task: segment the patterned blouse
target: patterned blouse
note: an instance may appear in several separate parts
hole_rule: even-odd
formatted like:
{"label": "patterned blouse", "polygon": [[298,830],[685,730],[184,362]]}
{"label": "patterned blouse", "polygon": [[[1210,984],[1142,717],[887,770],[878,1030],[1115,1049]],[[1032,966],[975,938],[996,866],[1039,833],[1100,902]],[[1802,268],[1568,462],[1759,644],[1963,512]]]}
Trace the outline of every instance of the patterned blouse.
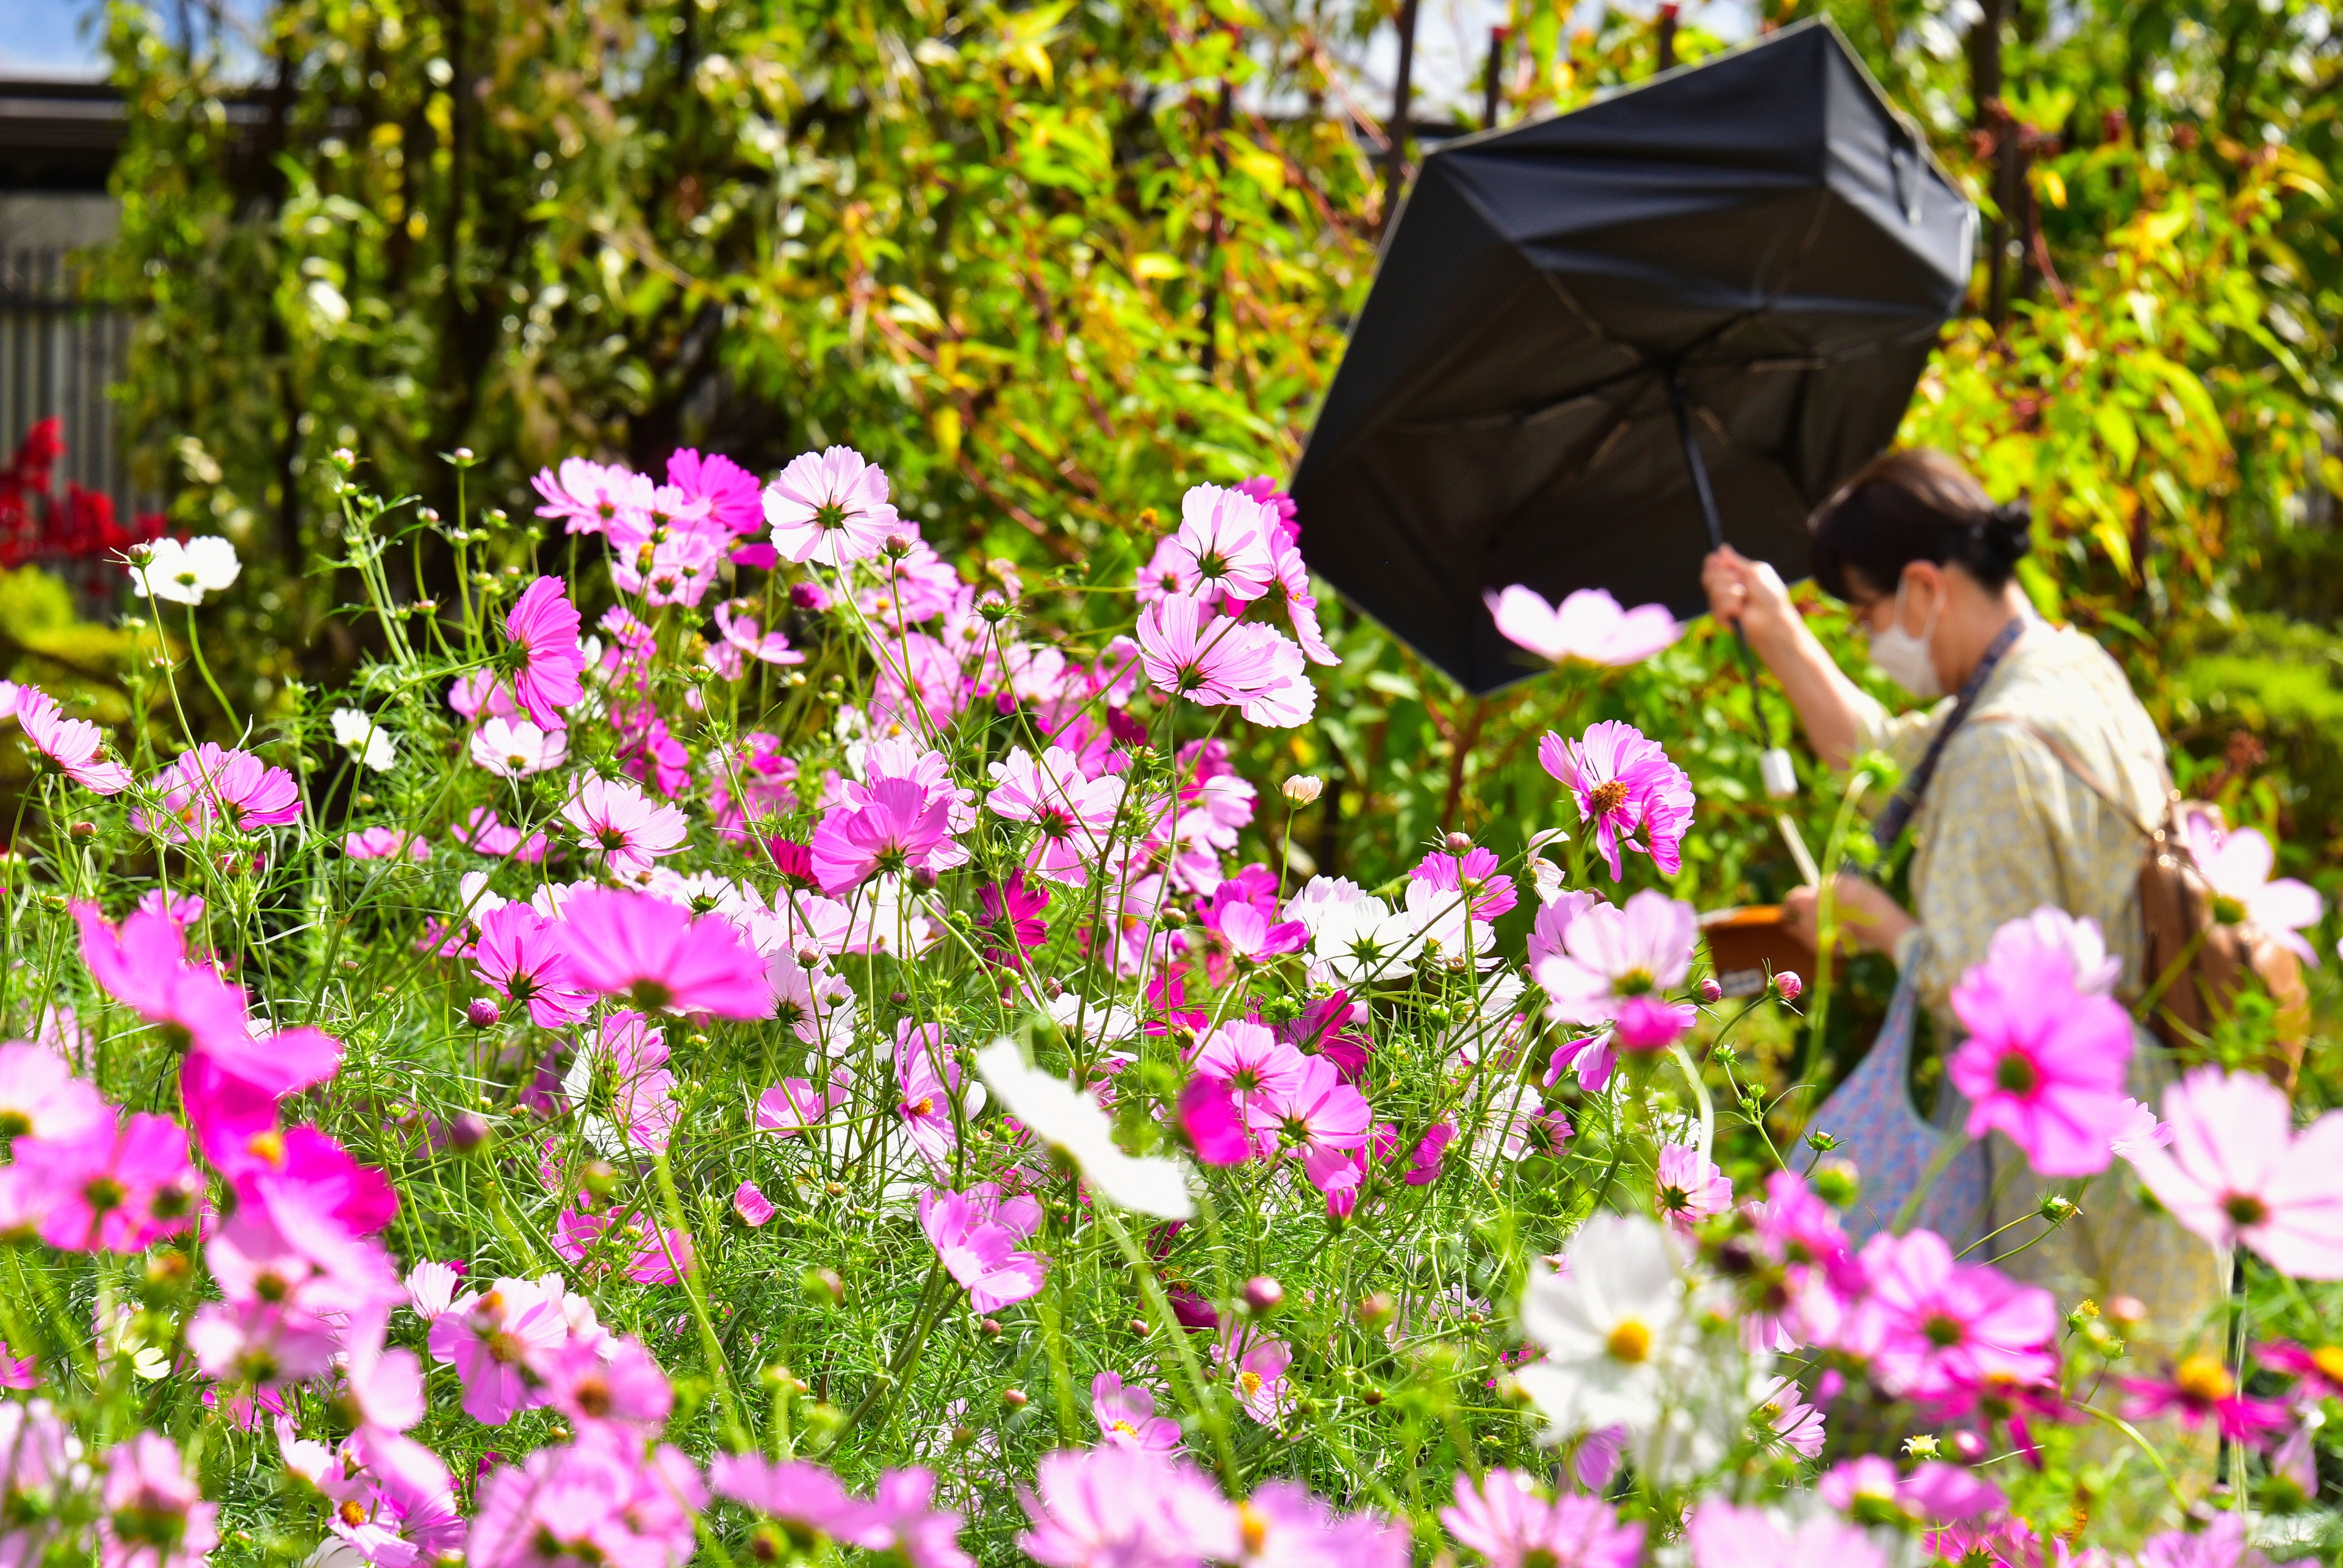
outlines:
{"label": "patterned blouse", "polygon": [[[2054,738],[2125,799],[2137,821],[2157,820],[2167,785],[2162,739],[2112,657],[2078,630],[2033,624],[1987,679],[1967,720],[1949,741],[1914,823],[1916,843],[1910,878],[1916,919],[1927,936],[1916,979],[1921,996],[1940,1017],[1948,1017],[1946,993],[1966,970],[1982,961],[1994,930],[2046,903],[2097,920],[2125,968],[2119,991],[2137,995],[2142,937],[2134,893],[2142,848],[2139,835],[2026,730],[1997,718],[2021,721]],[[1866,697],[1858,745],[1885,750],[1908,770],[1917,764],[1953,701],[1893,717]]]}

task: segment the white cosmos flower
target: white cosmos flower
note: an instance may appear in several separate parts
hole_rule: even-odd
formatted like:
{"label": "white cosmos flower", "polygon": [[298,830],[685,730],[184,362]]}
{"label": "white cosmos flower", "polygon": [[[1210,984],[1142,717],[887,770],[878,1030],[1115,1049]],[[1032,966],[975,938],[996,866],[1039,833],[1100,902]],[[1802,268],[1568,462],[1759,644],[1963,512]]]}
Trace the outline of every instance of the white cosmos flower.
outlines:
{"label": "white cosmos flower", "polygon": [[1393,913],[1378,900],[1371,899],[1325,906],[1318,914],[1312,946],[1313,956],[1332,978],[1347,984],[1400,978],[1413,963],[1421,945],[1421,931],[1408,917]]}
{"label": "white cosmos flower", "polygon": [[1565,1250],[1561,1271],[1534,1265],[1523,1297],[1521,1320],[1525,1336],[1544,1348],[1544,1358],[1517,1371],[1516,1377],[1550,1422],[1550,1436],[1560,1437],[1616,1424],[1641,1437],[1656,1422],[1672,1384],[1683,1377],[1692,1340],[1676,1244],[1657,1222],[1641,1215],[1597,1215],[1587,1221]]}
{"label": "white cosmos flower", "polygon": [[225,538],[205,535],[184,543],[167,538],[153,542],[143,563],[131,565],[130,571],[136,591],[153,599],[199,606],[206,593],[223,590],[234,583],[241,570],[234,546]]}
{"label": "white cosmos flower", "polygon": [[374,716],[356,708],[336,708],[329,719],[336,741],[350,752],[352,758],[376,772],[387,771],[396,764],[397,756],[395,741],[387,729],[382,728]]}
{"label": "white cosmos flower", "polygon": [[1112,1141],[1111,1120],[1093,1100],[1054,1075],[1028,1066],[1015,1042],[1001,1037],[977,1055],[974,1065],[1007,1111],[1043,1142],[1071,1158],[1095,1196],[1145,1215],[1166,1220],[1189,1220],[1195,1212],[1183,1164],[1169,1158],[1130,1156]]}
{"label": "white cosmos flower", "polygon": [[558,766],[567,757],[567,729],[559,728],[548,731],[528,720],[491,717],[473,734],[469,749],[472,759],[481,769],[501,778],[520,779]]}

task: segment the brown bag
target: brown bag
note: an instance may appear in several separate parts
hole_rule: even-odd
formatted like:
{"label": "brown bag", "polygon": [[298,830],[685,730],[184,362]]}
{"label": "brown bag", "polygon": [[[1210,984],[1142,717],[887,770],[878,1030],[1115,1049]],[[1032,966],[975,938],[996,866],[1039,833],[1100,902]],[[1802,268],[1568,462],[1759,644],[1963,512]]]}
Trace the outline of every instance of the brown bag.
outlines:
{"label": "brown bag", "polygon": [[2144,823],[2063,744],[2023,720],[1992,718],[1980,721],[2009,723],[2034,737],[2077,779],[2143,837],[2144,846],[2137,889],[2143,930],[2142,1000],[2153,1002],[2145,1021],[2167,1046],[2178,1050],[2203,1043],[2218,1018],[2231,1010],[2248,976],[2258,981],[2276,1005],[2274,1051],[2258,1065],[2272,1081],[2291,1091],[2307,1043],[2311,1017],[2308,993],[2298,958],[2254,925],[2223,923],[2216,915],[2214,892],[2183,844],[2181,824],[2197,813],[2222,821],[2217,806],[2185,800],[2177,789],[2167,790],[2163,820],[2152,827]]}

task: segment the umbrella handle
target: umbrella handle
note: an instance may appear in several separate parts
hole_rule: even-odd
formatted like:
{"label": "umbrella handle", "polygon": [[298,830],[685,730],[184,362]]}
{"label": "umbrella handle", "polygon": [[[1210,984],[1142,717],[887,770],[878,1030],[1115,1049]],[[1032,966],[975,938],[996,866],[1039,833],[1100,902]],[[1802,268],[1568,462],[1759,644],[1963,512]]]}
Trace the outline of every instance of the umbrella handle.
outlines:
{"label": "umbrella handle", "polygon": [[[1667,387],[1671,406],[1712,550],[1725,547],[1722,523],[1706,466],[1694,432],[1679,370],[1672,365],[1667,372]],[[1759,699],[1759,670],[1745,629],[1736,622],[1735,628],[1740,659],[1751,689],[1753,708],[1761,737],[1769,752],[1775,749],[1771,723]]]}

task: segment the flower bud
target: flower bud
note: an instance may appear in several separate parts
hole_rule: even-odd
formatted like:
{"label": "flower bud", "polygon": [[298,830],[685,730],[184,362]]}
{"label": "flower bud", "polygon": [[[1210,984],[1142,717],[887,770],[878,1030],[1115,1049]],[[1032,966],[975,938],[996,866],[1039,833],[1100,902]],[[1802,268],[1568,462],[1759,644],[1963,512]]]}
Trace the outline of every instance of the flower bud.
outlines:
{"label": "flower bud", "polygon": [[476,1029],[487,1029],[498,1024],[501,1015],[500,1004],[497,998],[483,996],[473,999],[468,1005],[466,1015],[468,1024]]}
{"label": "flower bud", "polygon": [[1808,1148],[1818,1154],[1826,1153],[1837,1148],[1839,1141],[1835,1136],[1824,1130],[1816,1129],[1807,1134],[1805,1141]]}
{"label": "flower bud", "polygon": [[1902,1445],[1903,1452],[1908,1457],[1926,1459],[1934,1459],[1939,1456],[1940,1447],[1938,1441],[1933,1434],[1916,1434],[1906,1438]]}
{"label": "flower bud", "polygon": [[1841,1160],[1825,1160],[1819,1162],[1810,1173],[1807,1182],[1815,1194],[1825,1203],[1844,1210],[1855,1201],[1859,1192],[1859,1184],[1855,1169],[1850,1162]]}
{"label": "flower bud", "polygon": [[1714,1004],[1722,999],[1724,993],[1721,985],[1713,976],[1704,976],[1697,983],[1695,992],[1702,1004]]}
{"label": "flower bud", "polygon": [[1950,1435],[1949,1447],[1953,1457],[1965,1464],[1976,1464],[1987,1456],[1990,1449],[1983,1436],[1973,1430],[1960,1429]]}
{"label": "flower bud", "polygon": [[1362,1326],[1371,1330],[1379,1328],[1392,1321],[1396,1312],[1396,1304],[1393,1297],[1383,1292],[1375,1292],[1364,1297],[1356,1304],[1355,1314]]}
{"label": "flower bud", "polygon": [[1022,1410],[1030,1402],[1029,1397],[1023,1390],[1013,1386],[1003,1391],[1001,1396],[1002,1403],[1011,1410]]}
{"label": "flower bud", "polygon": [[1462,832],[1451,832],[1445,836],[1444,843],[1449,854],[1461,856],[1470,851],[1473,846],[1473,840],[1469,835]]}
{"label": "flower bud", "polygon": [[988,1339],[998,1338],[1003,1331],[1002,1326],[996,1319],[986,1317],[980,1321],[978,1331]]}
{"label": "flower bud", "polygon": [[1144,1340],[1149,1336],[1151,1330],[1149,1323],[1142,1318],[1134,1318],[1129,1322],[1128,1326],[1134,1336]]}
{"label": "flower bud", "polygon": [[621,1176],[615,1166],[606,1161],[597,1160],[587,1164],[581,1174],[581,1181],[584,1191],[598,1200],[607,1199],[616,1191]]}
{"label": "flower bud", "polygon": [[1304,774],[1295,774],[1284,780],[1282,789],[1283,797],[1292,807],[1298,809],[1309,806],[1319,799],[1323,789],[1323,781],[1317,777]]}
{"label": "flower bud", "polygon": [[832,601],[830,593],[820,585],[809,581],[801,581],[791,585],[789,591],[790,601],[796,608],[811,613],[820,613],[830,609]]}
{"label": "flower bud", "polygon": [[801,1276],[801,1286],[809,1301],[817,1305],[843,1306],[846,1296],[845,1284],[837,1271],[826,1268],[807,1269]]}
{"label": "flower bud", "polygon": [[1795,971],[1785,970],[1775,974],[1773,980],[1773,989],[1781,1000],[1786,1003],[1795,1003],[1803,993],[1805,987],[1802,978]]}
{"label": "flower bud", "polygon": [[441,520],[440,516],[435,508],[428,507],[418,508],[417,515],[419,519],[427,525],[436,525]]}
{"label": "flower bud", "polygon": [[96,832],[96,826],[92,820],[74,821],[69,829],[70,835],[76,839],[86,840],[94,838]]}
{"label": "flower bud", "polygon": [[977,607],[980,616],[990,623],[997,625],[1007,618],[1010,613],[1010,606],[1006,600],[996,593],[986,595]]}
{"label": "flower bud", "polygon": [[797,950],[795,956],[801,968],[809,970],[816,968],[822,962],[824,955],[819,949],[808,947]]}
{"label": "flower bud", "polygon": [[353,467],[357,461],[354,452],[347,447],[337,447],[329,455],[329,460],[337,467],[346,471]]}
{"label": "flower bud", "polygon": [[454,1118],[447,1125],[447,1142],[459,1152],[469,1152],[480,1148],[489,1141],[492,1131],[490,1124],[485,1118],[475,1112],[463,1112]]}
{"label": "flower bud", "polygon": [[458,446],[452,454],[455,462],[461,465],[468,465],[476,461],[476,456],[473,450],[468,447]]}
{"label": "flower bud", "polygon": [[1258,1275],[1249,1279],[1243,1288],[1243,1301],[1248,1310],[1257,1316],[1265,1316],[1277,1311],[1283,1302],[1284,1293],[1279,1282],[1272,1277]]}
{"label": "flower bud", "polygon": [[2148,1318],[2148,1310],[2145,1302],[2136,1296],[2121,1294],[2111,1297],[2104,1305],[2102,1311],[2106,1320],[2125,1330],[2134,1329]]}
{"label": "flower bud", "polygon": [[917,541],[914,536],[899,531],[888,534],[882,547],[887,558],[899,560],[907,557],[910,554]]}

